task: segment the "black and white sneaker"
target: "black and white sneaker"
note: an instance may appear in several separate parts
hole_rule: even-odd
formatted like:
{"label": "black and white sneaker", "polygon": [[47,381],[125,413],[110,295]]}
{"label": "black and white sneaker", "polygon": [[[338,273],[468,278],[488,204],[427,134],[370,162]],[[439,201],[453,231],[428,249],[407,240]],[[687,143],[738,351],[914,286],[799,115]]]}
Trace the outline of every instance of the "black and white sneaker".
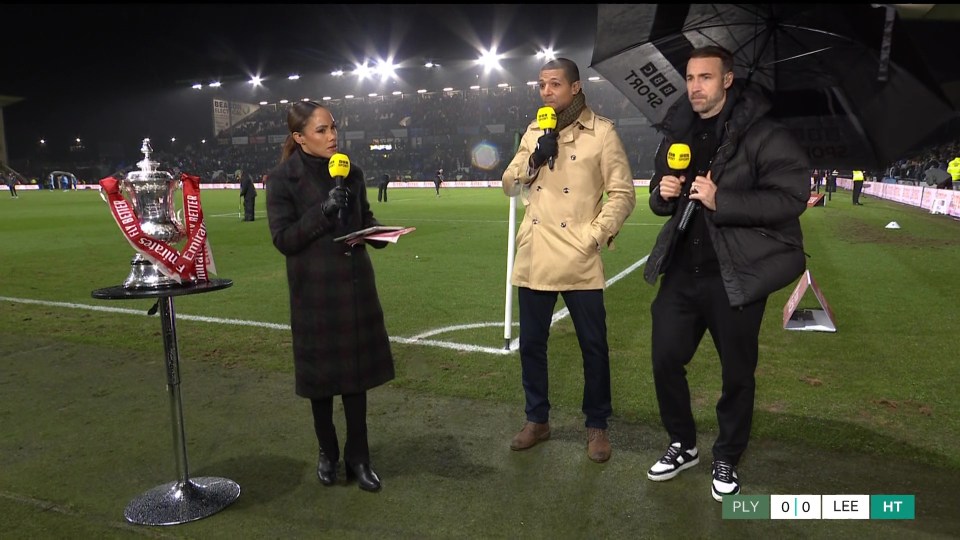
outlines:
{"label": "black and white sneaker", "polygon": [[682,471],[699,463],[698,451],[696,447],[684,450],[679,442],[673,442],[667,449],[665,454],[648,470],[648,479],[655,481],[665,481],[674,478]]}
{"label": "black and white sneaker", "polygon": [[740,484],[735,466],[727,462],[717,460],[713,462],[712,469],[712,475],[713,479],[711,489],[713,498],[718,502],[722,502],[723,496],[730,495],[736,495],[740,493]]}

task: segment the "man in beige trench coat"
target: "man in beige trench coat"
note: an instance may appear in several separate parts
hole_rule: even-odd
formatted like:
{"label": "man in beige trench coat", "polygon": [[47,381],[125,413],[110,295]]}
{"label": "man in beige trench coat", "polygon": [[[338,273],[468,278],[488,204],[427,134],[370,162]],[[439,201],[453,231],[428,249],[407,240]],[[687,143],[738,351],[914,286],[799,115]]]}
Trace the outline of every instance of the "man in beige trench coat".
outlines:
{"label": "man in beige trench coat", "polygon": [[603,293],[605,280],[600,248],[611,247],[614,238],[635,207],[636,199],[628,158],[612,121],[595,114],[586,103],[576,63],[560,57],[542,66],[539,76],[539,91],[544,104],[557,112],[556,129],[542,130],[535,120],[528,126],[517,152],[501,178],[504,192],[509,196],[520,195],[526,211],[516,236],[516,257],[510,282],[518,287],[522,381],[526,399],[524,428],[510,441],[512,450],[525,450],[550,437],[549,416],[547,342],[557,295],[562,295],[574,325],[583,357],[584,385],[582,409],[586,418],[588,458],[601,464],[611,456],[607,419],[612,414],[609,354]]}

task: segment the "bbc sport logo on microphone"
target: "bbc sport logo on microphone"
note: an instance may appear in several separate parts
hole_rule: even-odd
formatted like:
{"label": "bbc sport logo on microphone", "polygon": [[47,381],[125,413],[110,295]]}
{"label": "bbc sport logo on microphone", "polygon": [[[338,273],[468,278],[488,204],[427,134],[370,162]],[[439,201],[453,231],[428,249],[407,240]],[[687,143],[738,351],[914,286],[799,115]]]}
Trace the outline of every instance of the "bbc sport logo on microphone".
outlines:
{"label": "bbc sport logo on microphone", "polygon": [[545,106],[538,109],[537,116],[537,123],[540,128],[544,130],[550,129],[551,130],[556,128],[557,122],[557,115],[553,107]]}
{"label": "bbc sport logo on microphone", "polygon": [[335,153],[330,159],[328,166],[328,169],[332,177],[344,177],[348,175],[351,167],[349,157],[341,153]]}
{"label": "bbc sport logo on microphone", "polygon": [[668,148],[667,159],[668,167],[676,171],[681,171],[687,168],[691,160],[691,151],[689,145],[682,143],[674,143]]}

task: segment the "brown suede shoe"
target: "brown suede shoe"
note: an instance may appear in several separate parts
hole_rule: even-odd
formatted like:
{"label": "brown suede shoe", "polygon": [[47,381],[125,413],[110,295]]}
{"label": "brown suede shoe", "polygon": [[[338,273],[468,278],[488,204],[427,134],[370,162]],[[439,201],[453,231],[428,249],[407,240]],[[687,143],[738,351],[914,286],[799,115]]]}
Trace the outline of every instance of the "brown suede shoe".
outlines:
{"label": "brown suede shoe", "polygon": [[593,462],[602,463],[610,459],[612,451],[611,446],[606,429],[592,428],[587,428],[588,438],[588,456]]}
{"label": "brown suede shoe", "polygon": [[510,444],[510,450],[524,450],[533,447],[539,442],[549,439],[550,435],[550,430],[549,423],[537,423],[526,421],[520,432],[515,435]]}

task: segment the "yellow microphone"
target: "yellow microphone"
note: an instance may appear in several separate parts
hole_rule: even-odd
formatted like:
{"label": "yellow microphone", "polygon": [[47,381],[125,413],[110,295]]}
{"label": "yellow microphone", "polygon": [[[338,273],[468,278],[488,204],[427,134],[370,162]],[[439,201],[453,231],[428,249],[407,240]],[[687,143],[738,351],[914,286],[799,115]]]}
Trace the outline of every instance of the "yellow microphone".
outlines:
{"label": "yellow microphone", "polygon": [[674,143],[668,148],[667,155],[667,164],[671,171],[675,176],[679,175],[682,171],[688,168],[691,160],[691,151],[689,145],[682,143]]}
{"label": "yellow microphone", "polygon": [[[334,179],[338,188],[342,188],[345,177],[349,174],[351,165],[349,157],[342,153],[336,153],[329,159],[328,170],[330,174]],[[348,219],[347,208],[343,207],[339,209],[339,221],[345,226]]]}
{"label": "yellow microphone", "polygon": [[[673,175],[678,176],[686,169],[688,168],[691,160],[691,154],[689,146],[684,143],[674,143],[668,148],[667,155],[667,164]],[[679,232],[685,231],[694,213],[698,207],[698,201],[692,200],[688,200],[681,217],[677,228]]]}
{"label": "yellow microphone", "polygon": [[337,153],[331,156],[328,166],[328,169],[331,176],[340,182],[349,174],[351,165],[349,157],[342,153]]}
{"label": "yellow microphone", "polygon": [[[537,116],[537,122],[540,129],[546,134],[553,132],[557,124],[557,115],[554,109],[549,106],[545,106],[538,109]],[[554,157],[552,156],[548,158],[548,165],[551,171],[554,169]]]}

